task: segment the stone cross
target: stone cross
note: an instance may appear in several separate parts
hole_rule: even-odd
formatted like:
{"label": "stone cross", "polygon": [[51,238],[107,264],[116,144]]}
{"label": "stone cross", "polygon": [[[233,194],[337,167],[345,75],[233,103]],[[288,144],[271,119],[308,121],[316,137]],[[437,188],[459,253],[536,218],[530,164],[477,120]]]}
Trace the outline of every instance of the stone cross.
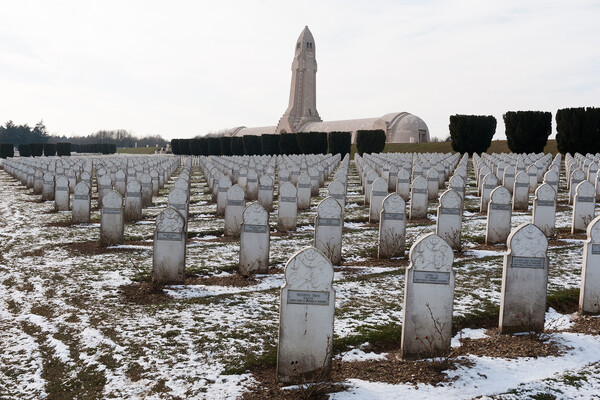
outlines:
{"label": "stone cross", "polygon": [[406,206],[404,200],[396,193],[392,193],[383,200],[382,209],[380,216],[379,225],[378,258],[382,259],[404,255],[405,248],[406,228]]}
{"label": "stone cross", "polygon": [[185,225],[185,220],[178,210],[168,207],[156,217],[156,227],[154,235],[153,252],[153,268],[152,275],[153,281],[164,284],[168,283],[177,284],[183,284],[185,279],[186,240]]}
{"label": "stone cross", "polygon": [[239,267],[239,273],[243,276],[249,276],[256,273],[263,274],[267,274],[269,265],[269,244],[270,239],[268,219],[269,219],[269,214],[260,203],[255,202],[248,205],[245,209],[242,216],[242,226],[240,240]]}
{"label": "stone cross", "polygon": [[543,332],[544,324],[546,308],[546,298],[548,278],[548,259],[547,254],[548,242],[546,237],[540,229],[531,223],[524,223],[515,229],[508,238],[507,243],[508,250],[504,257],[501,297],[499,327],[500,333],[533,332]]}
{"label": "stone cross", "polygon": [[317,215],[315,219],[315,227],[314,246],[321,251],[328,257],[332,264],[337,265],[341,265],[342,235],[343,222],[341,205],[333,197],[327,197],[321,201],[317,207]]}
{"label": "stone cross", "polygon": [[293,255],[285,266],[285,283],[281,289],[280,308],[279,337],[277,355],[277,380],[284,383],[305,382],[315,376],[322,378],[327,377],[331,368],[333,349],[333,337],[335,302],[335,291],[333,287],[334,268],[328,258],[315,247],[307,247]]}
{"label": "stone cross", "polygon": [[430,233],[414,243],[409,252],[410,264],[406,270],[404,300],[402,315],[401,353],[403,359],[426,358],[448,354],[451,349],[453,304],[455,279],[452,267],[453,259],[453,252],[447,242],[434,233]]}

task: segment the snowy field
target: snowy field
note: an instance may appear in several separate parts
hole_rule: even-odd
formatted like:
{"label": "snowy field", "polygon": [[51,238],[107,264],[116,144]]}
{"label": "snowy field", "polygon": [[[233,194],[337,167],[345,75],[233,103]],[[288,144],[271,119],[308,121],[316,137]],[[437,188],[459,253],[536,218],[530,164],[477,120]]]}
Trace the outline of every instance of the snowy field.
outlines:
{"label": "snowy field", "polygon": [[[70,226],[70,212],[54,212],[53,202],[43,202],[0,169],[0,399],[134,398],[145,399],[234,399],[261,390],[248,368],[249,360],[259,359],[277,347],[279,288],[283,283],[283,266],[292,253],[311,244],[316,205],[323,197],[313,198],[311,209],[299,214],[298,231],[288,236],[275,235],[276,213],[271,213],[271,267],[274,272],[245,282],[236,276],[239,241],[223,240],[223,219],[214,218],[216,207],[210,200],[204,178],[196,166],[192,175],[187,270],[191,284],[165,287],[161,293],[138,302],[126,291],[148,286],[152,264],[152,238],[155,218],[165,206],[177,173],[144,212],[144,220],[125,226],[126,244],[103,250],[96,246],[99,239],[99,211],[94,210],[91,224]],[[333,399],[491,398],[504,399],[592,398],[600,393],[600,341],[597,336],[567,331],[575,315],[562,315],[550,308],[548,321],[561,321],[559,328],[548,336],[565,350],[558,356],[505,358],[469,355],[462,356],[470,362],[445,372],[450,379],[437,385],[404,383],[394,384],[347,378],[343,390],[329,395]],[[363,206],[356,172],[351,162],[343,241],[343,265],[335,268],[336,311],[335,324],[336,339],[359,343],[336,354],[341,363],[385,359],[387,354],[362,350],[373,333],[401,325],[405,259],[382,262],[376,260],[377,226],[367,224],[368,208]],[[499,305],[503,246],[484,247],[486,216],[478,213],[479,203],[470,166],[462,234],[464,248],[455,258],[456,283],[454,316],[466,318]],[[561,193],[556,227],[566,240],[553,240],[549,249],[550,263],[549,294],[571,293],[580,286],[582,236],[571,237],[565,233],[570,226],[571,208],[565,204],[566,193]],[[407,249],[418,236],[435,231],[435,202],[429,202],[430,222],[408,223]],[[459,348],[459,337],[487,337],[486,329],[465,329],[452,343]],[[514,213],[512,227],[531,220],[530,213]]]}

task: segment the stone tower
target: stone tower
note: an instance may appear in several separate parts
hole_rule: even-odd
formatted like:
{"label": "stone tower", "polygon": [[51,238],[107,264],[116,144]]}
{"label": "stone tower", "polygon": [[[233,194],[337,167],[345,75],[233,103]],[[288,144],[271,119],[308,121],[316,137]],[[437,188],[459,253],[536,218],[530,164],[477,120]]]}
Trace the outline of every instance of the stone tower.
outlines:
{"label": "stone tower", "polygon": [[289,103],[289,105],[284,114],[279,121],[276,131],[278,133],[290,133],[299,131],[307,122],[320,122],[321,119],[316,108],[316,78],[317,66],[315,54],[316,50],[313,37],[307,25],[301,33],[297,41],[294,58],[292,65],[292,76]]}

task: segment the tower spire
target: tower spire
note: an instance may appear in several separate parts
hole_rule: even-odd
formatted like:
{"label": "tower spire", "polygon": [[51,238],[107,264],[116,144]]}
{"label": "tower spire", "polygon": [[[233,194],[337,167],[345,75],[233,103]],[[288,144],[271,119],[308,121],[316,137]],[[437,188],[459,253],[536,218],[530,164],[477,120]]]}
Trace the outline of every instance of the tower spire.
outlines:
{"label": "tower spire", "polygon": [[277,129],[277,133],[290,133],[299,131],[306,123],[316,121],[322,121],[316,108],[316,75],[317,69],[316,56],[316,49],[314,39],[307,25],[301,33],[296,43],[295,52],[292,67],[292,76],[289,101],[288,107],[278,123]]}

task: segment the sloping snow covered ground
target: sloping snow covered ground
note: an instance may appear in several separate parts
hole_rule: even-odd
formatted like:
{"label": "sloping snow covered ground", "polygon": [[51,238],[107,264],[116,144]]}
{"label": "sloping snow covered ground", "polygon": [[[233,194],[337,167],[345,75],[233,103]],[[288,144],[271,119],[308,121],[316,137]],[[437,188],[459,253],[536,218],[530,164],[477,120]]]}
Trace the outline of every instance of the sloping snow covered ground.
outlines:
{"label": "sloping snow covered ground", "polygon": [[[0,398],[185,398],[212,399],[237,398],[255,382],[249,374],[225,375],[226,369],[239,366],[249,354],[259,355],[276,345],[279,304],[278,289],[284,280],[281,272],[257,277],[256,283],[244,287],[192,285],[164,288],[174,299],[156,304],[139,305],[124,301],[119,288],[139,278],[147,279],[152,265],[153,220],[165,206],[173,178],[151,208],[144,209],[144,220],[125,227],[126,240],[135,242],[106,252],[85,254],[72,250],[72,243],[93,243],[99,240],[98,210],[93,213],[94,224],[69,226],[70,213],[53,213],[53,203],[38,203],[36,197],[0,170],[0,376]],[[555,339],[574,348],[562,357],[508,360],[470,357],[476,366],[448,372],[459,377],[454,382],[438,386],[391,385],[352,380],[347,391],[330,395],[334,398],[470,398],[482,395],[497,398],[520,398],[548,391],[558,398],[589,398],[600,389],[598,378],[600,355],[597,337],[557,332]],[[363,207],[356,172],[351,168],[342,255],[350,266],[335,269],[336,302],[335,334],[342,337],[390,323],[401,324],[405,267],[371,263],[376,251],[377,227],[364,223],[369,210]],[[214,241],[222,232],[223,219],[214,218],[215,206],[205,192],[206,184],[199,170],[194,170],[187,269],[195,274],[226,276],[235,272],[240,243]],[[456,277],[455,315],[464,315],[489,303],[499,304],[502,261],[502,251],[471,249],[455,261]],[[550,291],[579,287],[581,268],[581,241],[572,240],[551,248]],[[289,236],[271,237],[271,267],[282,268],[290,254],[311,243],[316,204],[322,197],[313,199],[311,210],[299,214],[299,231]],[[474,248],[485,233],[485,216],[467,210],[463,225],[464,248]],[[410,224],[407,230],[407,248],[418,236],[435,231],[435,224]],[[380,356],[357,349],[345,354],[346,360]],[[557,213],[558,228],[570,226],[570,209]],[[465,208],[472,211],[479,203],[471,186]],[[515,213],[513,227],[530,219],[530,213]],[[437,203],[429,205],[432,222]],[[271,227],[275,227],[276,213],[271,213]],[[572,375],[586,378],[573,380]]]}

